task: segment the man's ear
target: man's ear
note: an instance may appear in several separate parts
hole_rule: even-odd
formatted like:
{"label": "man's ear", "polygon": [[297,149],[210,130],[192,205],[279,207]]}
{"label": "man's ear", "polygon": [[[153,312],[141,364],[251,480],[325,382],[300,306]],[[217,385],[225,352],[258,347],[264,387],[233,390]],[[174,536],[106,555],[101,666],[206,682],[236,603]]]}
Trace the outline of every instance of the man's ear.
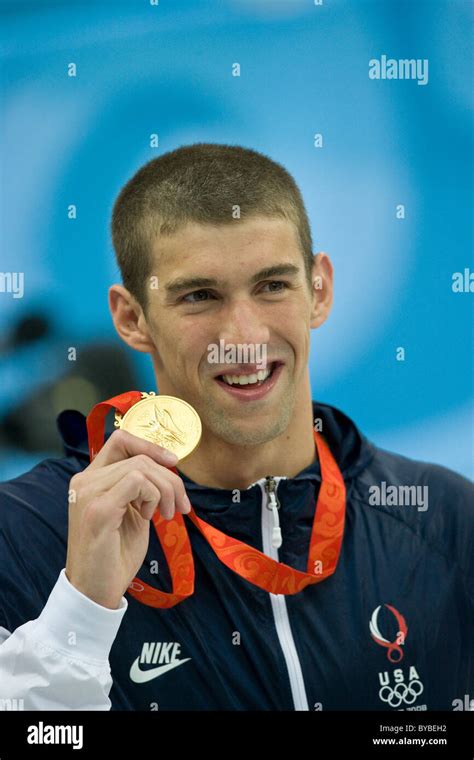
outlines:
{"label": "man's ear", "polygon": [[141,306],[127,289],[121,285],[115,284],[109,288],[109,306],[113,322],[116,330],[121,339],[128,345],[135,350],[146,353],[150,353],[155,352],[156,348],[151,338],[144,314]]}
{"label": "man's ear", "polygon": [[310,324],[310,328],[316,328],[323,324],[327,318],[332,307],[333,299],[333,268],[329,256],[323,252],[319,252],[315,256],[312,269],[312,304]]}

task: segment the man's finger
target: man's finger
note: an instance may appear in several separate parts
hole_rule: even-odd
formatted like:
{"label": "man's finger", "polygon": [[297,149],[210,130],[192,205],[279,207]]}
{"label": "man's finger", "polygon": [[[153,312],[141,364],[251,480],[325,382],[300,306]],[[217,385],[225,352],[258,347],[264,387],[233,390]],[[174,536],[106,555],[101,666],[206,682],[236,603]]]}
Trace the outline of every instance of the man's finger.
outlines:
{"label": "man's finger", "polygon": [[97,469],[135,455],[145,454],[159,464],[168,467],[174,466],[178,460],[177,456],[165,448],[153,443],[144,440],[124,430],[118,430],[113,432],[87,469]]}

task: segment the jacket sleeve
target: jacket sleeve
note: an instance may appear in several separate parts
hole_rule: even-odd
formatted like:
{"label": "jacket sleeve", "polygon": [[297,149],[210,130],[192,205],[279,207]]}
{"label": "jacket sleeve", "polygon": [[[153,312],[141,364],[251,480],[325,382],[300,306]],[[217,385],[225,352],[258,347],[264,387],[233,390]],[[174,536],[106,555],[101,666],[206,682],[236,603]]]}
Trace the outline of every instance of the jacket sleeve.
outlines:
{"label": "jacket sleeve", "polygon": [[12,633],[0,625],[0,709],[49,710],[111,710],[109,695],[112,683],[109,661],[110,650],[128,606],[127,600],[123,596],[119,609],[111,610],[94,602],[77,590],[69,581],[63,568],[39,617],[20,626]]}

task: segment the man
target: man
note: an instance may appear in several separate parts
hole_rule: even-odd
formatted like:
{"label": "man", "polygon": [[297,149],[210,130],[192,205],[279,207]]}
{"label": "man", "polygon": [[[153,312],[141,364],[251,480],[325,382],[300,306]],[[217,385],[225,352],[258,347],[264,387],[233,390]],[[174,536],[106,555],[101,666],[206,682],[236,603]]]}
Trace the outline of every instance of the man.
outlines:
{"label": "man", "polygon": [[[233,710],[450,710],[474,696],[474,575],[472,483],[450,470],[381,450],[365,438],[350,419],[334,407],[312,401],[308,367],[310,329],[319,328],[328,317],[333,301],[333,268],[326,253],[313,254],[309,224],[299,190],[285,169],[260,153],[234,146],[198,144],[178,149],[144,165],[122,190],[113,209],[112,237],[124,284],[111,286],[109,304],[116,331],[130,347],[151,355],[159,393],[188,401],[202,421],[202,439],[191,455],[178,463],[161,448],[124,431],[115,431],[89,462],[85,417],[69,410],[58,417],[67,457],[47,460],[0,488],[0,698],[23,700],[25,709]],[[169,565],[189,535],[190,553],[178,556],[196,573],[180,597]],[[243,345],[255,348],[253,361],[226,359]],[[262,367],[255,360],[259,349],[266,356]],[[139,594],[149,588],[148,603]]]}

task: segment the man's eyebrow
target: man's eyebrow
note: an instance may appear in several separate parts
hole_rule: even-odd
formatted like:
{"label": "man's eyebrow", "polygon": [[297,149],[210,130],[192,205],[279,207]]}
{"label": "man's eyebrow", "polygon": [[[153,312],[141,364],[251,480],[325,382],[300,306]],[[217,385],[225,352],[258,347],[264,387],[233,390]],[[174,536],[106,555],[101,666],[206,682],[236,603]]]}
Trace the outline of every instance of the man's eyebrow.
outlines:
{"label": "man's eyebrow", "polygon": [[184,290],[198,288],[217,286],[219,281],[211,278],[197,277],[183,278],[185,277],[179,277],[166,284],[165,289],[170,293],[177,293]]}
{"label": "man's eyebrow", "polygon": [[297,275],[300,271],[300,267],[292,263],[281,263],[283,264],[274,265],[263,269],[256,273],[250,280],[251,284],[259,281],[259,280],[281,275]]}
{"label": "man's eyebrow", "polygon": [[[167,292],[171,294],[180,292],[184,290],[209,287],[215,287],[220,285],[219,281],[214,278],[199,277],[195,276],[190,278],[183,277],[179,277],[166,284],[165,288]],[[252,276],[250,280],[251,284],[255,283],[262,279],[280,275],[297,275],[300,271],[300,267],[291,263],[284,263],[264,268]]]}

